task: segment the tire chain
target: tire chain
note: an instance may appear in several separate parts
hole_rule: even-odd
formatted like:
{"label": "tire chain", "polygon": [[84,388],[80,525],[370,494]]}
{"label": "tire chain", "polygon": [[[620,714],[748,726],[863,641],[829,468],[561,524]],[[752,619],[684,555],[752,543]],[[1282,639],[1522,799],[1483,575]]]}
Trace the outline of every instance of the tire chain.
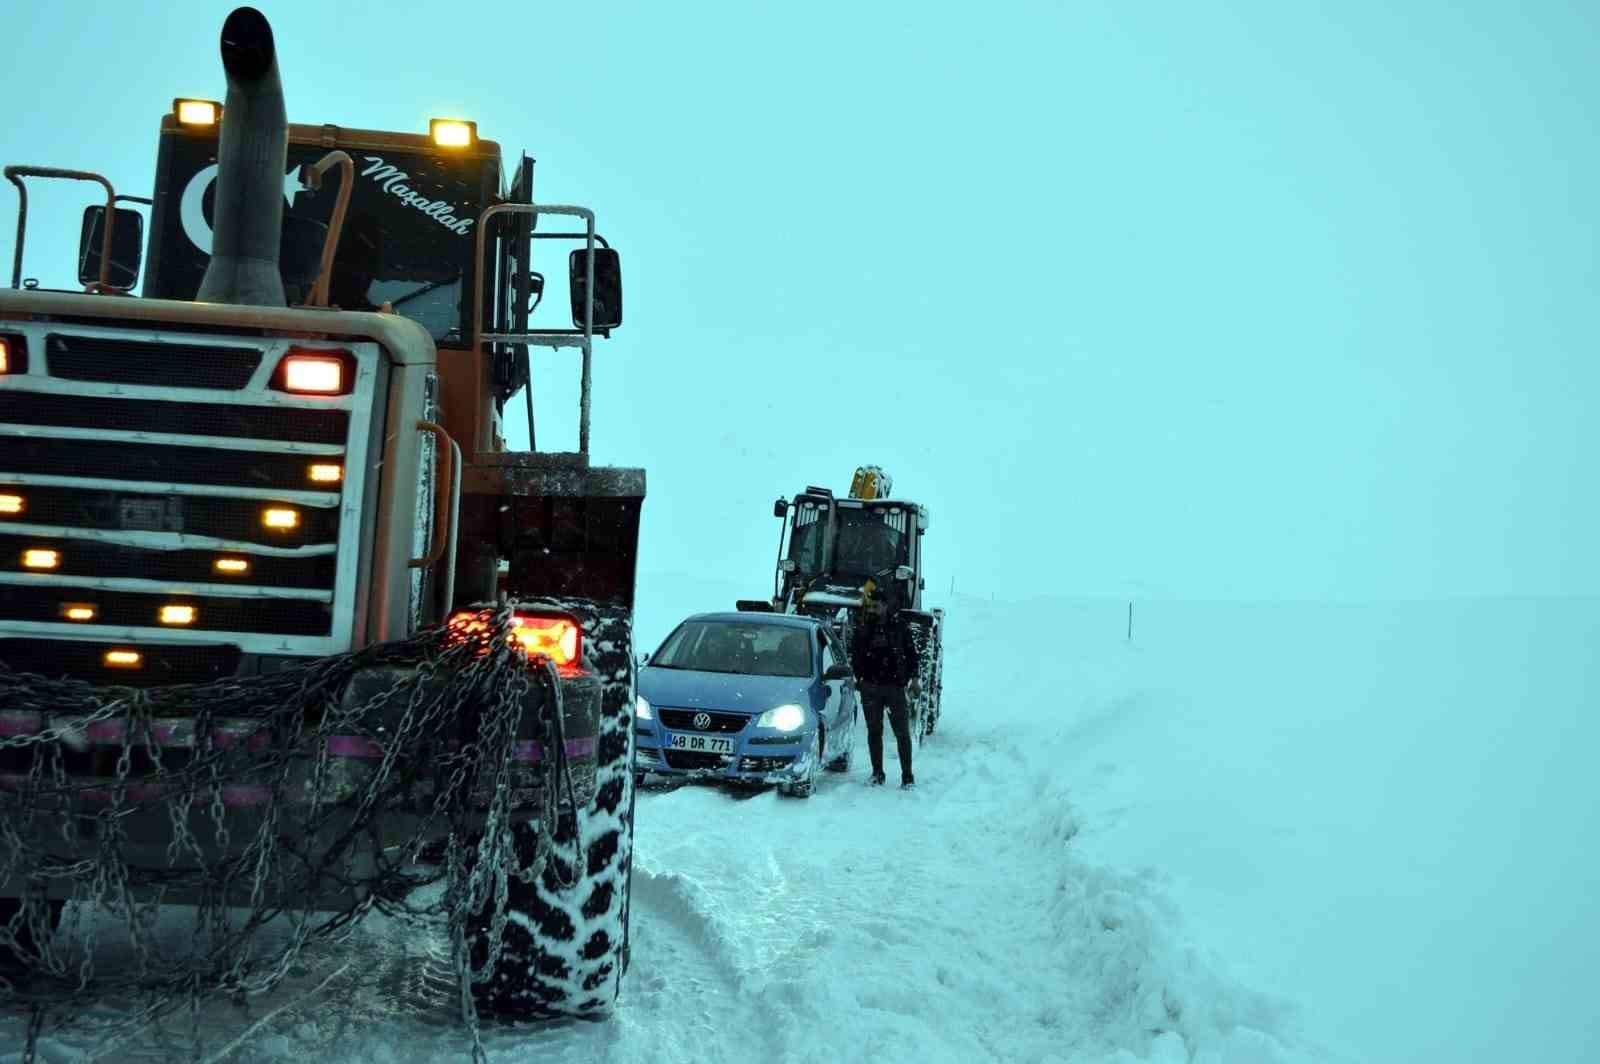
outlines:
{"label": "tire chain", "polygon": [[[265,676],[142,689],[94,686],[72,679],[53,680],[0,666],[0,698],[9,711],[39,714],[38,732],[0,736],[0,764],[27,759],[27,772],[0,794],[0,879],[29,883],[31,900],[0,926],[0,947],[22,963],[23,979],[0,978],[0,1005],[21,1004],[32,1010],[24,1059],[32,1059],[46,1016],[63,1025],[93,997],[132,995],[129,1024],[144,1025],[187,1006],[196,1019],[202,999],[219,992],[240,999],[276,988],[312,943],[343,940],[372,908],[444,931],[454,946],[464,1020],[476,1059],[483,1056],[473,984],[485,981],[500,960],[497,944],[482,964],[470,963],[469,929],[486,909],[492,913],[491,942],[499,943],[511,881],[534,882],[543,874],[562,798],[572,810],[575,791],[565,745],[559,676],[548,659],[532,667],[513,634],[512,609],[504,604],[478,629],[432,628],[408,639],[314,661]],[[139,961],[132,972],[95,972],[96,920],[87,919],[76,974],[54,928],[43,893],[50,892],[121,917]],[[534,854],[519,853],[513,837],[512,772],[524,697],[536,681],[552,695],[537,734],[547,752],[535,817],[521,833],[535,836]],[[169,814],[172,832],[165,869],[136,868],[123,859],[133,788],[153,788]],[[416,802],[431,783],[433,794],[416,831],[392,859],[374,845],[368,875],[352,871],[357,849],[389,807]],[[381,751],[357,793],[335,802],[325,800],[335,763],[328,739],[353,735],[367,739]],[[163,892],[182,890],[198,899],[194,933],[187,950],[168,957],[153,937]],[[224,789],[232,780],[271,788],[260,825],[232,854]],[[111,779],[74,777],[68,754],[86,752],[92,727],[123,720],[122,744]],[[412,669],[359,705],[343,706],[340,699],[356,671],[383,665]],[[154,739],[158,719],[191,720],[195,735],[189,758],[165,757]],[[89,790],[111,796],[95,813],[92,850],[73,836],[71,813]],[[280,898],[313,887],[360,899],[328,914],[311,905],[288,907]],[[37,817],[61,818],[60,840],[80,849],[70,861],[48,852],[38,839]],[[254,933],[282,915],[291,919],[288,943],[261,953]],[[416,863],[437,828],[449,839],[442,870],[422,871]],[[209,793],[205,813],[218,857],[211,858],[190,827],[198,796]],[[215,721],[242,718],[260,722],[250,736],[219,744]],[[308,797],[306,814],[289,826],[280,817],[293,785]],[[407,895],[441,881],[446,885],[438,901],[414,907]],[[487,795],[487,808],[468,840],[467,819],[474,795]],[[230,905],[230,886],[243,882],[250,896],[242,920]],[[315,855],[295,841],[331,837],[333,843]],[[141,746],[149,763],[135,772],[133,747]],[[250,738],[267,736],[267,750],[250,750]],[[304,782],[295,783],[294,770],[309,761]]]}

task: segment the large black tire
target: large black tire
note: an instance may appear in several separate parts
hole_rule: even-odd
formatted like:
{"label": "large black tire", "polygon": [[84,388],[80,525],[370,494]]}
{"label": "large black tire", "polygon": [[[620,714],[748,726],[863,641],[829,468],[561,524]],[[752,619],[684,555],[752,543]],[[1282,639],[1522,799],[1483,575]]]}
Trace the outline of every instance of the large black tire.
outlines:
{"label": "large black tire", "polygon": [[929,707],[925,710],[922,737],[931,736],[934,732],[940,716],[942,697],[942,624],[936,631],[936,641],[933,647],[933,661],[930,678],[925,683],[926,688],[924,695]]}
{"label": "large black tire", "polygon": [[[531,885],[512,879],[507,906],[508,916],[497,964],[488,981],[473,987],[480,1010],[507,1019],[545,1019],[565,1016],[598,1019],[611,1013],[627,966],[635,786],[634,717],[635,667],[632,654],[630,615],[626,611],[597,609],[593,604],[565,602],[559,606],[580,619],[584,629],[586,666],[604,679],[596,759],[597,775],[594,799],[574,814],[568,810],[558,817],[542,877]],[[533,861],[538,843],[534,830],[519,830],[514,841],[523,861]],[[488,943],[482,938],[473,943],[474,964],[481,964],[488,954]]]}

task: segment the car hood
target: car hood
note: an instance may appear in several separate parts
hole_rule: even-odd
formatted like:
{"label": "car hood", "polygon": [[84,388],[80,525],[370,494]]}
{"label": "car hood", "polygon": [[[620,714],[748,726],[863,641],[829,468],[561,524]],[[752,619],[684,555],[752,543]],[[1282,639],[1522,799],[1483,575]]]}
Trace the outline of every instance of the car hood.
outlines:
{"label": "car hood", "polygon": [[648,667],[639,672],[638,690],[650,704],[673,708],[687,708],[759,713],[787,702],[809,706],[810,678],[741,675]]}

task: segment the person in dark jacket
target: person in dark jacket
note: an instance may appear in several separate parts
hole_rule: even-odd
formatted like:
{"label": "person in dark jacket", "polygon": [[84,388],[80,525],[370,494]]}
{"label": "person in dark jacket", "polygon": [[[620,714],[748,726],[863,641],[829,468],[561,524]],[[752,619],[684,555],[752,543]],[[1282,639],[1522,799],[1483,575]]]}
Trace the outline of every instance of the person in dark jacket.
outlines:
{"label": "person in dark jacket", "polygon": [[883,762],[883,716],[887,712],[897,742],[903,789],[914,785],[907,685],[916,681],[916,654],[911,644],[909,629],[885,601],[872,599],[870,594],[863,608],[851,642],[851,664],[856,676],[867,727],[868,749],[872,770],[870,785],[882,785],[885,781]]}

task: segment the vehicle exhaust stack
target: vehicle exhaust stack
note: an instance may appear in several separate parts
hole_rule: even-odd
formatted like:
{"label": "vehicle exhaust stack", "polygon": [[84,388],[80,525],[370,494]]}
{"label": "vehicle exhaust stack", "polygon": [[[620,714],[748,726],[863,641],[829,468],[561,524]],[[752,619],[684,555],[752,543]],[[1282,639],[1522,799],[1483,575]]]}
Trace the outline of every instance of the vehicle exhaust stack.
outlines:
{"label": "vehicle exhaust stack", "polygon": [[196,301],[267,306],[287,305],[279,265],[287,152],[287,120],[271,28],[265,16],[252,7],[239,7],[228,16],[221,31],[220,48],[228,86],[221,124],[214,204],[212,256],[197,293]]}

